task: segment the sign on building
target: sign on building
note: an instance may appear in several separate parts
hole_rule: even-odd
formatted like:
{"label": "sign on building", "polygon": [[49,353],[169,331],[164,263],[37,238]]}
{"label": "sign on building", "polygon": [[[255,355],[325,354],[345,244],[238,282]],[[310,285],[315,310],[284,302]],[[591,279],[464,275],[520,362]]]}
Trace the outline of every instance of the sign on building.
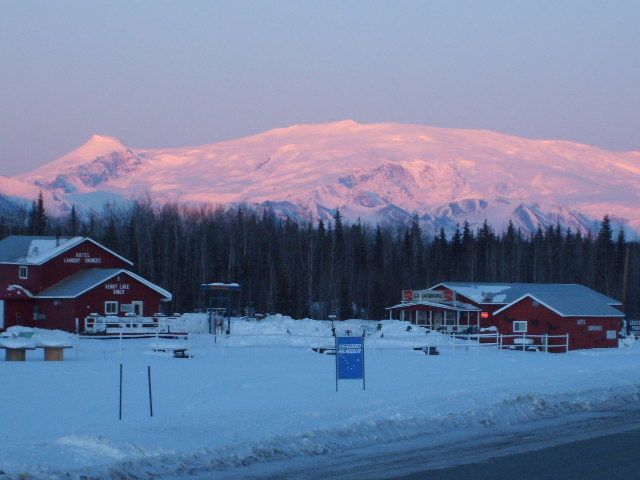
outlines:
{"label": "sign on building", "polygon": [[454,301],[454,293],[450,290],[429,290],[427,289],[423,290],[402,290],[402,302],[433,302],[440,303],[444,301]]}
{"label": "sign on building", "polygon": [[402,301],[405,302],[413,302],[414,300],[414,294],[413,290],[403,290],[402,293]]}
{"label": "sign on building", "polygon": [[418,301],[427,302],[438,302],[444,300],[444,292],[439,290],[422,290],[413,293],[415,298],[416,296]]}
{"label": "sign on building", "polygon": [[353,379],[363,379],[363,389],[365,389],[364,360],[364,337],[336,337],[336,391],[338,391],[338,380]]}

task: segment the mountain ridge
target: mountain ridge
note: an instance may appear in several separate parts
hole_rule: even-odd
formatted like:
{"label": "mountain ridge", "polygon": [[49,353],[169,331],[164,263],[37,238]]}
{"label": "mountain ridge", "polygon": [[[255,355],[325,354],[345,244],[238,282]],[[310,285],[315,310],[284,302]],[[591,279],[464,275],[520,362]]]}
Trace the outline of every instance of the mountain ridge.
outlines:
{"label": "mountain ridge", "polygon": [[80,208],[99,208],[90,200],[103,194],[125,199],[141,192],[148,192],[160,201],[176,201],[192,204],[207,203],[220,204],[243,203],[272,208],[279,213],[306,220],[329,219],[338,207],[347,220],[361,219],[368,222],[398,222],[417,215],[426,230],[434,232],[441,228],[450,231],[466,220],[475,226],[486,220],[500,232],[511,221],[526,232],[558,223],[574,230],[593,231],[604,214],[609,214],[635,231],[640,231],[640,217],[635,208],[640,191],[640,152],[614,152],[562,140],[532,140],[486,130],[453,129],[392,123],[364,124],[345,120],[331,123],[293,125],[234,140],[198,146],[156,149],[130,148],[114,137],[95,136],[76,150],[39,168],[12,178],[43,188],[59,199],[61,210],[73,203]]}

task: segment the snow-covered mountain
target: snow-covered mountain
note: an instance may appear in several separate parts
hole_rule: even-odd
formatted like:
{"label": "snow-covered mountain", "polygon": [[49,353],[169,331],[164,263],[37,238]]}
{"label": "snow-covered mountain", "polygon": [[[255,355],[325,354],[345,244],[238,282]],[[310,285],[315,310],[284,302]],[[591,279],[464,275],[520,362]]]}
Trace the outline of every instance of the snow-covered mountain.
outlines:
{"label": "snow-covered mountain", "polygon": [[194,203],[226,204],[239,202],[268,206],[281,213],[309,220],[329,218],[338,207],[346,219],[376,222],[407,220],[417,213],[426,230],[435,231],[442,226],[449,230],[467,219],[473,226],[487,220],[500,232],[510,220],[526,231],[558,222],[575,230],[593,229],[604,213],[640,232],[640,212],[637,207],[640,193],[640,152],[613,152],[566,141],[531,140],[487,131],[452,129],[400,124],[361,124],[348,120],[335,123],[300,125],[268,131],[254,136],[202,146],[165,149],[140,149],[127,147],[114,137],[94,136],[84,145],[72,152],[31,172],[0,182],[0,191],[8,196],[33,198],[32,191],[40,187],[59,205],[99,208],[106,200],[132,198],[146,191],[157,199]]}

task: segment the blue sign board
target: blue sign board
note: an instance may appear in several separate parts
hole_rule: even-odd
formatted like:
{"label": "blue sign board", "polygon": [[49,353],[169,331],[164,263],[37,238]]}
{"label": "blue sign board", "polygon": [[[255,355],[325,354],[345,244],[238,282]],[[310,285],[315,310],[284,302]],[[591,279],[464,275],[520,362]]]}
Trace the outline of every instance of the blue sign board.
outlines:
{"label": "blue sign board", "polygon": [[342,379],[363,379],[363,387],[364,385],[364,339],[361,337],[336,337],[336,390],[337,388],[337,380]]}

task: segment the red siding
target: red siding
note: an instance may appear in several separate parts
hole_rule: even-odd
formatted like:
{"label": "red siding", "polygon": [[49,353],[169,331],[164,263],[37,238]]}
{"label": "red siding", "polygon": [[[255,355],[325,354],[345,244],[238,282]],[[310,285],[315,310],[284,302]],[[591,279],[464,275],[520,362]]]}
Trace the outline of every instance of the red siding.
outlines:
{"label": "red siding", "polygon": [[4,300],[5,310],[4,314],[5,320],[5,328],[17,325],[29,326],[33,319],[33,307],[34,303],[30,298],[25,300]]}
{"label": "red siding", "polygon": [[111,268],[120,268],[127,269],[131,265],[97,245],[87,240],[47,262],[41,266],[41,275],[38,292],[81,270],[96,268],[104,269]]}
{"label": "red siding", "polygon": [[18,325],[51,329],[58,329],[75,332],[77,318],[80,322],[91,313],[105,314],[105,301],[118,301],[118,315],[124,315],[119,306],[137,301],[143,304],[143,315],[148,316],[161,311],[162,295],[124,272],[74,299],[33,299],[20,289],[7,288],[11,285],[18,285],[35,294],[80,271],[87,269],[126,269],[130,267],[129,263],[101,246],[87,239],[41,265],[28,265],[28,279],[19,279],[19,265],[0,264],[0,299],[5,299],[5,328]]}
{"label": "red siding", "polygon": [[19,279],[19,265],[0,264],[0,298],[9,298],[13,296],[7,292],[6,287],[13,284],[22,286],[33,294],[37,294],[50,286],[79,271],[92,268],[130,268],[130,264],[90,241],[85,241],[41,265],[27,265],[28,271],[28,279]]}
{"label": "red siding", "polygon": [[[143,301],[143,315],[149,316],[161,311],[162,296],[154,290],[130,276],[124,273],[113,279],[105,282],[75,299],[67,299],[9,300],[5,301],[5,328],[16,325],[52,329],[57,329],[72,332],[76,332],[76,318],[80,322],[91,313],[105,314],[105,301],[118,301],[118,308],[122,304],[130,304],[134,301]],[[37,305],[38,319],[34,318],[34,309]],[[119,316],[124,314],[119,311]]]}
{"label": "red siding", "polygon": [[78,298],[76,312],[82,318],[92,313],[105,314],[105,301],[117,301],[119,305],[124,304],[130,304],[134,301],[144,301],[144,308],[143,315],[150,316],[161,311],[161,301],[163,297],[157,292],[126,274],[122,274],[105,282]]}
{"label": "red siding", "polygon": [[[508,335],[513,334],[513,321],[528,321],[527,334],[534,335],[560,335],[569,334],[569,350],[593,348],[616,348],[618,344],[617,335],[620,329],[621,319],[616,317],[562,317],[542,304],[536,304],[532,298],[525,298],[519,302],[513,305],[491,318],[492,322],[498,329],[501,334]],[[607,331],[616,331],[616,339],[607,339]]]}

